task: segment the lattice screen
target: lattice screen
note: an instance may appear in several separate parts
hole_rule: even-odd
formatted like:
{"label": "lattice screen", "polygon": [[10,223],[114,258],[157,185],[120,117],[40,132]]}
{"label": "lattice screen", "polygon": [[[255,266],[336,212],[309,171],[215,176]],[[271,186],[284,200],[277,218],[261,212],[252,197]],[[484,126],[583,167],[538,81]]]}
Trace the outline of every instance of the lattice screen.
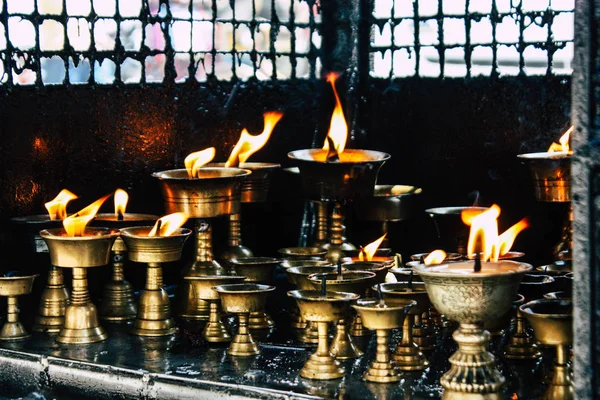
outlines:
{"label": "lattice screen", "polygon": [[7,85],[98,84],[138,84],[172,82],[180,83],[194,79],[201,82],[214,78],[222,80],[257,78],[261,80],[311,78],[319,75],[320,66],[318,56],[321,40],[319,32],[320,17],[318,8],[314,3],[300,0],[174,0],[168,1],[148,0],[0,0],[0,83]]}
{"label": "lattice screen", "polygon": [[574,0],[374,0],[373,32],[371,48],[372,60],[371,76],[388,77],[424,76],[429,77],[464,77],[480,75],[570,75],[572,71],[573,48]]}

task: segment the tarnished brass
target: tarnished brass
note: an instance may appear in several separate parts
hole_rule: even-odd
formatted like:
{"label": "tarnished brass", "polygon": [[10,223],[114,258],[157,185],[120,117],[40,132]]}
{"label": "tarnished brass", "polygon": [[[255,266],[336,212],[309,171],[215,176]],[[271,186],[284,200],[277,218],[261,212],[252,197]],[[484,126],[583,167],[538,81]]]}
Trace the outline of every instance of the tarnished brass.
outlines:
{"label": "tarnished brass", "polygon": [[484,212],[487,208],[483,207],[460,206],[456,207],[438,207],[424,210],[433,220],[442,249],[458,253],[463,255],[467,253],[467,243],[469,235],[469,226],[463,223],[461,217],[462,211],[466,209],[477,209]]}
{"label": "tarnished brass", "polygon": [[219,285],[212,288],[219,293],[223,308],[228,313],[237,314],[239,321],[238,332],[232,341],[227,351],[228,355],[245,357],[260,354],[260,350],[254,341],[248,327],[248,318],[250,313],[255,312],[263,312],[265,307],[266,300],[268,293],[273,291],[276,287],[253,283],[241,283],[237,284]]}
{"label": "tarnished brass", "polygon": [[[251,171],[251,174],[242,182],[241,195],[241,203],[248,203],[267,202],[271,180],[273,173],[280,169],[281,165],[276,163],[256,162],[245,162],[239,164],[238,168],[239,168]],[[226,163],[211,163],[206,166],[209,167],[217,167],[224,168]]]}
{"label": "tarnished brass", "polygon": [[203,167],[199,178],[189,178],[186,169],[180,169],[157,172],[151,175],[159,180],[164,201],[165,208],[167,213],[184,212],[191,218],[209,218],[240,213],[241,190],[243,181],[250,175],[251,171],[246,169],[233,168]]}
{"label": "tarnished brass", "polygon": [[418,371],[426,369],[430,364],[427,359],[420,350],[418,345],[413,340],[413,329],[422,327],[414,324],[416,315],[420,318],[421,314],[429,309],[430,303],[424,284],[415,282],[410,285],[406,283],[396,282],[398,283],[385,283],[380,285],[381,291],[385,300],[404,299],[415,301],[415,305],[409,309],[404,320],[401,341],[392,355],[392,359],[398,368],[402,371]]}
{"label": "tarnished brass", "polygon": [[451,368],[439,379],[444,390],[442,399],[501,399],[505,379],[496,368],[495,358],[488,350],[490,335],[483,327],[484,321],[501,318],[509,310],[523,275],[532,269],[531,265],[512,261],[482,262],[480,272],[473,272],[473,261],[444,264],[432,267],[419,264],[414,267],[424,281],[430,300],[435,308],[452,320],[460,323],[459,329],[454,332],[453,337],[458,344],[458,349],[450,358]]}
{"label": "tarnished brass", "polygon": [[61,228],[40,231],[40,236],[46,241],[49,251],[52,265],[59,267],[72,268],[72,290],[70,303],[65,312],[64,324],[56,340],[61,343],[68,344],[87,344],[102,341],[107,338],[107,334],[99,324],[96,307],[90,300],[88,289],[87,274],[87,268],[102,266],[108,264],[112,245],[119,234],[118,230],[113,230],[106,228],[93,228],[87,227],[84,236],[71,237]]}
{"label": "tarnished brass", "polygon": [[376,331],[377,341],[376,358],[364,374],[363,379],[370,382],[383,383],[399,382],[401,379],[400,371],[390,359],[389,344],[389,333],[391,329],[396,329],[402,326],[407,312],[418,303],[414,300],[398,298],[390,298],[382,302],[375,300],[360,300],[352,307],[356,309],[366,327]]}
{"label": "tarnished brass", "polygon": [[[530,333],[525,319],[521,312],[519,307],[517,307],[516,318],[516,330],[512,332],[504,349],[504,354],[505,358],[513,360],[536,360],[540,358],[542,354]],[[554,282],[554,278],[547,275],[538,275],[526,274],[520,282],[519,291],[525,298],[525,302],[542,298],[545,293],[551,291],[551,286]]]}
{"label": "tarnished brass", "polygon": [[292,283],[296,284],[298,289],[303,290],[314,290],[315,287],[309,277],[314,274],[332,274],[337,273],[337,267],[331,266],[314,266],[303,266],[287,268],[286,273],[290,278]]}
{"label": "tarnished brass", "polygon": [[357,215],[361,220],[387,222],[401,221],[407,219],[418,209],[419,203],[419,198],[423,189],[414,186],[400,185],[375,185],[373,197],[362,199],[356,203],[357,211]]}
{"label": "tarnished brass", "polygon": [[324,201],[314,200],[312,201],[313,205],[314,203],[316,224],[315,229],[316,233],[315,236],[315,240],[313,241],[312,246],[320,248],[329,244],[327,232],[328,226],[328,221],[327,217],[328,209],[328,203]]}
{"label": "tarnished brass", "polygon": [[378,173],[382,165],[390,158],[389,154],[377,151],[354,149],[345,149],[341,162],[325,162],[327,151],[320,149],[306,149],[289,152],[287,156],[299,166],[304,192],[310,200],[331,201],[337,201],[365,197],[369,197],[373,195]]}
{"label": "tarnished brass", "polygon": [[[234,259],[230,261],[237,275],[245,276],[247,282],[267,284],[271,284],[275,267],[280,264],[280,260],[275,258],[267,257],[249,257]],[[272,319],[266,312],[251,312],[249,318],[249,329],[253,330],[264,329],[269,329],[275,325]]]}
{"label": "tarnished brass", "polygon": [[[512,307],[506,312],[506,314],[499,318],[494,320],[488,320],[484,322],[484,328],[489,331],[492,337],[499,337],[504,335],[510,328],[511,319],[515,316],[517,308],[525,302],[524,296],[520,294],[516,294],[514,298],[512,303]],[[517,322],[518,325],[521,322]]]}
{"label": "tarnished brass", "polygon": [[[364,329],[361,318],[358,314],[353,321],[349,332],[346,330],[345,323],[346,318],[342,318],[337,325],[337,331],[331,344],[330,352],[337,358],[342,360],[356,358],[363,354],[353,343],[351,336],[366,336],[372,334],[372,332]],[[366,291],[375,281],[375,273],[367,271],[360,271],[356,272],[343,272],[340,278],[337,273],[325,274],[327,287],[330,291],[355,293],[361,296],[365,295]],[[321,276],[324,274],[315,274],[308,277],[314,288],[317,289],[321,287]]]}
{"label": "tarnished brass", "polygon": [[194,277],[184,277],[190,282],[194,295],[199,299],[210,302],[210,313],[209,320],[203,331],[203,336],[205,340],[211,343],[221,343],[231,341],[231,337],[221,319],[219,307],[220,303],[219,293],[212,289],[214,286],[221,285],[240,283],[247,278],[243,276],[196,276]]}
{"label": "tarnished brass", "polygon": [[0,331],[0,340],[5,341],[11,341],[20,340],[31,336],[25,329],[19,320],[19,315],[18,296],[29,294],[31,293],[34,281],[39,275],[25,276],[6,276],[0,277],[0,296],[7,297],[7,315],[6,320]]}
{"label": "tarnished brass", "polygon": [[384,283],[389,268],[386,264],[377,262],[369,261],[353,261],[341,264],[343,268],[350,272],[361,271],[367,271],[375,273],[375,283]]}
{"label": "tarnished brass", "polygon": [[59,333],[64,323],[64,318],[66,309],[69,303],[69,294],[64,284],[64,277],[62,269],[51,265],[49,269],[48,279],[45,287],[41,295],[40,303],[32,330],[35,332],[54,333]]}
{"label": "tarnished brass", "polygon": [[557,347],[557,358],[554,364],[547,389],[542,398],[549,400],[569,400],[575,398],[571,368],[569,362],[569,347],[573,342],[573,306],[571,301],[567,300],[533,300],[521,306],[520,310],[525,316],[533,328],[537,340],[544,345]]}
{"label": "tarnished brass", "polygon": [[346,255],[343,248],[344,244],[343,234],[345,229],[342,223],[343,219],[341,203],[336,202],[332,212],[330,229],[329,244],[325,258],[333,264],[337,264],[338,260],[344,258]]}
{"label": "tarnished brass", "polygon": [[349,302],[358,299],[360,296],[354,293],[350,293],[327,291],[325,295],[321,295],[321,292],[316,290],[295,290],[288,292],[288,295],[297,301],[302,317],[308,321],[316,323],[318,327],[318,336],[319,340],[316,352],[308,360],[300,372],[300,376],[308,379],[327,380],[340,378],[344,376],[345,370],[333,356],[329,350],[328,341],[328,323],[341,320],[347,315],[349,307]]}
{"label": "tarnished brass", "polygon": [[241,217],[239,213],[229,215],[229,226],[228,247],[221,255],[219,259],[227,261],[238,258],[251,257],[253,256],[253,252],[247,247],[242,244],[241,231]]}
{"label": "tarnished brass", "polygon": [[[398,282],[407,282],[410,280],[413,282],[422,282],[421,277],[410,267],[395,267],[389,269],[389,272],[393,274],[397,281]],[[417,265],[415,264],[407,263],[407,265]]]}
{"label": "tarnished brass", "polygon": [[152,227],[134,227],[121,229],[121,235],[128,249],[128,256],[131,261],[147,263],[147,269],[146,284],[140,295],[138,312],[130,333],[140,336],[166,336],[176,333],[178,329],[171,315],[171,310],[168,296],[163,287],[162,263],[180,260],[184,243],[192,233],[190,229],[180,228],[170,236],[147,236]]}
{"label": "tarnished brass", "polygon": [[328,251],[318,247],[288,247],[279,249],[278,248],[278,252],[282,258],[287,259],[290,261],[294,261],[296,259],[306,259],[307,257],[324,258]]}

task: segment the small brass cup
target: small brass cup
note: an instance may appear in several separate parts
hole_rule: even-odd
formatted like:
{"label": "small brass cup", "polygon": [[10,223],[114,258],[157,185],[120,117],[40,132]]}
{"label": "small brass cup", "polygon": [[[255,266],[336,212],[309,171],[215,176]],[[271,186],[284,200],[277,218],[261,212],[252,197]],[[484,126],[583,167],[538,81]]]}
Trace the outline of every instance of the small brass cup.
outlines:
{"label": "small brass cup", "polygon": [[[398,368],[402,371],[418,371],[426,369],[429,365],[429,362],[413,339],[413,331],[416,329],[418,333],[422,330],[421,315],[429,309],[430,303],[424,284],[421,282],[414,282],[410,285],[403,282],[398,282],[394,283],[385,283],[380,285],[382,295],[385,300],[404,299],[415,301],[415,305],[407,311],[402,328],[402,338],[395,351],[392,355],[392,359]],[[372,290],[377,290],[375,286]]]}
{"label": "small brass cup", "polygon": [[345,370],[334,357],[330,351],[328,343],[328,323],[338,321],[347,315],[350,302],[358,299],[359,295],[352,293],[337,292],[329,291],[323,296],[320,291],[312,290],[295,290],[288,292],[288,295],[297,301],[301,314],[304,319],[317,324],[318,330],[318,344],[316,352],[312,354],[300,372],[300,376],[308,379],[323,380],[338,379],[344,376]]}
{"label": "small brass cup", "polygon": [[195,277],[184,277],[190,282],[192,290],[195,296],[199,299],[210,302],[210,311],[209,320],[203,331],[203,336],[206,341],[210,343],[223,343],[231,341],[231,337],[221,319],[220,310],[220,300],[218,292],[212,289],[214,286],[240,283],[247,278],[243,276],[197,276]]}
{"label": "small brass cup", "polygon": [[362,319],[365,326],[376,331],[377,339],[377,347],[376,358],[364,374],[363,379],[370,382],[383,383],[399,382],[402,378],[399,370],[390,358],[389,343],[389,332],[404,325],[405,314],[418,303],[414,300],[398,298],[392,298],[381,302],[377,300],[359,300],[352,307],[357,310]]}
{"label": "small brass cup", "polygon": [[260,354],[260,350],[254,341],[248,327],[248,322],[249,314],[253,312],[263,312],[265,306],[267,294],[275,290],[274,286],[263,285],[254,283],[242,283],[238,284],[219,285],[212,288],[219,293],[223,308],[228,313],[237,314],[239,321],[238,332],[232,341],[226,353],[233,356],[247,357]]}
{"label": "small brass cup", "polygon": [[34,280],[40,275],[35,275],[26,276],[8,276],[0,277],[0,296],[7,297],[7,317],[5,322],[0,331],[0,341],[15,341],[27,338],[31,335],[25,329],[19,320],[19,315],[18,296],[29,294],[31,293]]}
{"label": "small brass cup", "polygon": [[554,364],[547,388],[542,398],[552,400],[570,400],[575,399],[571,368],[569,362],[569,347],[573,342],[573,303],[569,300],[550,300],[546,299],[532,301],[521,306],[520,310],[524,315],[533,328],[537,340],[544,345],[557,347],[557,358]]}
{"label": "small brass cup", "polygon": [[[375,281],[376,273],[367,271],[359,271],[355,272],[343,272],[341,276],[336,273],[325,274],[326,283],[328,290],[342,292],[356,293],[360,296],[364,296],[368,287],[370,287]],[[353,342],[347,326],[347,322],[348,315],[341,319],[336,326],[336,334],[332,342],[330,350],[333,355],[338,359],[343,360],[360,357],[363,353]],[[352,323],[350,330],[359,332],[365,335],[369,332],[364,329],[360,315],[356,315]],[[315,289],[320,288],[323,274],[316,274],[308,276]]]}
{"label": "small brass cup", "polygon": [[106,228],[94,228],[86,227],[84,236],[69,237],[62,228],[51,229],[41,231],[40,235],[46,242],[49,250],[51,262],[54,266],[73,269],[73,279],[71,301],[65,312],[65,321],[56,340],[60,343],[67,344],[88,344],[105,340],[108,336],[104,329],[100,326],[95,305],[91,302],[88,289],[87,274],[87,268],[108,265],[110,258],[110,250],[120,232]]}
{"label": "small brass cup", "polygon": [[128,249],[128,256],[131,261],[143,263],[147,263],[147,272],[145,289],[141,291],[137,316],[132,326],[131,333],[138,336],[167,336],[176,333],[178,329],[172,317],[169,298],[163,287],[162,263],[180,260],[184,243],[192,233],[190,229],[180,228],[170,236],[147,236],[152,227],[134,227],[121,229],[121,235]]}

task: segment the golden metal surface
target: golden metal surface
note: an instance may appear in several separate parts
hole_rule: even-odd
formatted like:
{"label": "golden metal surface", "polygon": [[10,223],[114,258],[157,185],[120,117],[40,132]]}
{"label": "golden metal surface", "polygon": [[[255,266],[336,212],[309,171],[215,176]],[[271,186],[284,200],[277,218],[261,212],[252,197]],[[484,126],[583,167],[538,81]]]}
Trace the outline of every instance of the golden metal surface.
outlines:
{"label": "golden metal surface", "polygon": [[98,308],[98,313],[101,320],[116,322],[129,321],[135,319],[137,312],[137,307],[133,292],[133,288],[129,282],[124,279],[124,261],[127,248],[124,241],[120,237],[115,240],[112,249],[112,279],[104,285],[102,300]]}
{"label": "golden metal surface", "polygon": [[367,271],[376,273],[375,279],[375,283],[384,283],[389,267],[389,266],[382,262],[364,261],[353,261],[351,262],[346,262],[342,264],[342,267],[348,271],[352,272],[357,271]]}
{"label": "golden metal surface", "polygon": [[41,231],[40,235],[45,241],[49,249],[51,264],[57,267],[78,268],[106,266],[110,260],[110,250],[115,240],[119,234],[119,230],[113,230],[106,228],[94,228],[86,227],[84,236],[69,237],[66,233],[63,228],[50,229]]}
{"label": "golden metal surface", "polygon": [[330,346],[330,353],[338,360],[344,360],[357,358],[365,354],[354,344],[348,331],[347,323],[345,319],[340,319],[336,325],[336,333]]}
{"label": "golden metal surface", "polygon": [[389,334],[392,329],[396,329],[403,325],[406,312],[412,307],[416,306],[416,301],[408,299],[396,298],[389,298],[382,303],[377,300],[360,300],[352,306],[360,315],[364,325],[368,328],[376,331],[377,339],[376,357],[364,374],[363,379],[370,382],[383,383],[399,382],[401,378],[400,370],[396,366],[394,362],[390,360],[389,341]]}
{"label": "golden metal surface", "polygon": [[345,242],[344,234],[345,228],[343,224],[343,218],[341,203],[336,202],[331,215],[331,225],[329,229],[329,234],[330,234],[328,246],[325,246],[327,250],[326,259],[335,265],[338,261],[347,255],[343,252],[348,249],[352,250],[357,248],[356,247]]}
{"label": "golden metal surface", "polygon": [[227,261],[238,258],[252,257],[253,255],[252,251],[247,247],[242,244],[241,231],[241,217],[239,213],[229,215],[229,222],[228,229],[229,227],[228,244],[227,249],[222,253],[219,259]]}
{"label": "golden metal surface", "polygon": [[64,318],[66,309],[69,303],[69,294],[64,284],[64,277],[62,269],[54,266],[50,266],[47,283],[41,295],[40,303],[32,330],[35,332],[54,333],[58,333],[64,324]]}
{"label": "golden metal surface", "polygon": [[543,202],[571,202],[571,157],[554,153],[526,153],[517,156],[522,162],[529,167],[537,200]]}
{"label": "golden metal surface", "polygon": [[242,182],[250,175],[251,171],[245,169],[231,168],[205,167],[200,170],[201,178],[189,178],[186,169],[180,169],[157,172],[151,175],[159,180],[164,201],[166,213],[183,212],[190,218],[210,218],[225,215],[235,214],[240,212]]}
{"label": "golden metal surface", "polygon": [[311,257],[324,258],[328,251],[318,247],[288,247],[278,249],[279,255],[283,258],[292,261],[295,259],[306,259],[307,257]]}
{"label": "golden metal surface", "polygon": [[542,399],[555,400],[563,399],[568,400],[575,399],[571,368],[569,362],[569,347],[573,342],[573,303],[569,300],[551,300],[545,299],[530,302],[520,306],[520,310],[532,326],[537,340],[544,345],[557,347],[557,357],[550,375],[550,381]]}
{"label": "golden metal surface", "polygon": [[347,314],[349,306],[349,302],[358,299],[358,295],[353,293],[333,292],[328,291],[325,295],[321,295],[321,291],[311,290],[296,290],[288,292],[288,295],[297,301],[302,316],[305,320],[316,323],[318,328],[318,344],[316,352],[312,354],[300,372],[300,376],[309,379],[323,380],[338,379],[344,376],[345,370],[333,356],[329,350],[328,341],[328,323],[340,320]]}
{"label": "golden metal surface", "polygon": [[331,274],[336,273],[338,267],[330,266],[302,266],[300,267],[292,267],[286,269],[286,273],[292,282],[292,283],[296,285],[298,289],[303,290],[314,290],[315,286],[313,284],[309,279],[311,275],[324,273]]}
{"label": "golden metal surface", "polygon": [[410,217],[417,208],[419,199],[422,189],[414,186],[400,185],[375,185],[373,197],[364,199],[357,202],[357,215],[361,220],[386,222],[389,221],[401,221]]}
{"label": "golden metal surface", "polygon": [[152,227],[147,227],[133,227],[121,229],[121,236],[127,247],[128,251],[127,255],[131,261],[145,263],[161,263],[177,261],[181,258],[182,250],[184,244],[191,234],[191,230],[186,228],[179,228],[176,232],[169,236],[147,236]]}
{"label": "golden metal surface", "polygon": [[[238,168],[249,170],[252,172],[243,182],[241,192],[241,203],[250,203],[263,202],[267,201],[272,176],[281,166],[281,164],[261,162],[245,162],[239,164]],[[225,163],[211,163],[206,166],[209,167],[225,167]]]}
{"label": "golden metal surface", "polygon": [[[425,287],[423,283],[414,282],[410,285],[403,282],[385,283],[380,285],[381,290],[383,297],[386,301],[396,299],[406,299],[415,301],[415,305],[409,309],[405,318],[402,328],[402,338],[395,351],[392,355],[392,359],[398,368],[402,371],[418,371],[426,369],[429,365],[429,362],[413,339],[413,329],[417,329],[418,333],[423,326],[415,324],[415,317],[419,315],[419,322],[421,314],[429,309],[430,303]],[[432,337],[421,342],[428,343],[436,339]],[[371,289],[376,290],[375,286]]]}
{"label": "golden metal surface", "polygon": [[315,235],[315,239],[312,244],[312,246],[326,250],[322,247],[328,244],[327,230],[328,228],[328,219],[327,215],[328,211],[328,203],[323,201],[314,200],[310,202],[313,203],[315,211],[316,226],[315,227],[316,234]]}
{"label": "golden metal surface", "polygon": [[0,330],[0,341],[14,341],[24,339],[30,336],[19,320],[19,315],[18,296],[30,294],[32,290],[34,280],[40,275],[20,276],[0,277],[0,296],[7,297],[7,314],[5,322]]}
{"label": "golden metal surface", "polygon": [[450,358],[451,368],[439,379],[444,390],[443,399],[468,398],[475,398],[482,399],[495,398],[500,399],[505,379],[496,368],[495,358],[488,350],[490,334],[483,329],[483,323],[488,320],[501,318],[510,308],[523,275],[532,269],[531,265],[512,261],[502,261],[494,263],[482,262],[481,272],[472,272],[474,262],[460,262],[431,267],[419,264],[414,267],[423,280],[431,302],[436,309],[451,319],[460,323],[460,328],[452,334],[459,348]]}
{"label": "golden metal surface", "polygon": [[519,306],[523,304],[525,300],[524,296],[518,294],[514,297],[511,308],[507,311],[505,315],[500,318],[493,320],[488,320],[484,322],[484,328],[489,331],[492,336],[501,336],[505,334],[510,328],[510,324],[513,317],[514,317]]}
{"label": "golden metal surface", "polygon": [[267,294],[275,290],[274,286],[263,285],[254,283],[242,283],[238,284],[219,285],[212,288],[219,293],[223,308],[226,312],[238,315],[239,321],[238,332],[232,341],[227,351],[228,355],[245,357],[260,354],[260,350],[254,341],[248,327],[248,317],[251,312],[264,312],[265,305]]}

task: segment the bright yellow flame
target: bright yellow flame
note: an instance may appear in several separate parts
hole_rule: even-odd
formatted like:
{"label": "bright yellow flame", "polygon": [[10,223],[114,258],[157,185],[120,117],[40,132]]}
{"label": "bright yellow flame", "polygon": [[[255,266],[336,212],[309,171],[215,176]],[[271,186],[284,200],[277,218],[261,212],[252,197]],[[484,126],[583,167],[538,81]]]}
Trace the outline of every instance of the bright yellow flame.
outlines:
{"label": "bright yellow flame", "polygon": [[360,251],[358,256],[360,261],[372,261],[372,260],[378,249],[381,244],[385,238],[387,234],[387,233],[378,239],[367,245]]}
{"label": "bright yellow flame", "polygon": [[215,156],[216,151],[214,147],[210,147],[203,150],[196,152],[190,154],[185,158],[184,163],[190,178],[193,178],[197,177],[199,169],[213,160]]}
{"label": "bright yellow flame", "polygon": [[445,251],[438,249],[439,250],[435,250],[427,255],[428,256],[424,258],[424,264],[428,266],[430,265],[434,265],[441,264],[445,259],[447,255]]}
{"label": "bright yellow flame", "polygon": [[158,219],[156,223],[152,229],[147,236],[170,236],[176,231],[187,221],[188,217],[185,213],[181,212],[177,212],[162,217]]}
{"label": "bright yellow flame", "polygon": [[248,160],[250,156],[260,149],[267,143],[274,128],[283,115],[281,112],[266,112],[264,115],[264,127],[262,133],[256,136],[252,135],[245,129],[243,129],[240,138],[234,147],[225,165],[227,167],[236,167]]}
{"label": "bright yellow flame", "polygon": [[114,196],[114,201],[115,215],[120,216],[118,215],[123,215],[125,214],[128,201],[129,197],[128,193],[122,189],[121,190],[120,188],[115,191]]}
{"label": "bright yellow flame", "polygon": [[525,218],[500,235],[498,233],[498,229],[497,220],[501,212],[500,207],[496,205],[492,205],[489,209],[482,212],[477,215],[473,216],[473,212],[463,211],[461,216],[464,223],[471,226],[469,236],[467,248],[467,254],[470,259],[478,252],[482,254],[481,261],[487,261],[498,262],[499,256],[509,252],[513,244],[516,237],[521,231],[529,226],[528,220]]}
{"label": "bright yellow flame", "polygon": [[110,196],[110,194],[99,199],[78,212],[68,217],[63,220],[63,224],[64,228],[68,235],[72,237],[77,236],[83,236],[85,229],[86,225],[93,219],[102,205]]}
{"label": "bright yellow flame", "polygon": [[472,207],[474,208],[467,208],[462,210],[461,214],[461,218],[464,223],[470,227],[472,219],[487,210],[479,208]]}
{"label": "bright yellow flame", "polygon": [[61,219],[61,220],[67,217],[66,207],[69,201],[70,201],[79,197],[66,189],[63,189],[54,199],[46,203],[45,202],[45,207],[48,211],[51,220]]}
{"label": "bright yellow flame", "polygon": [[573,131],[575,126],[571,126],[560,138],[558,143],[552,143],[548,150],[548,152],[569,152],[570,150],[569,143],[570,135]]}
{"label": "bright yellow flame", "polygon": [[509,252],[518,234],[522,231],[530,226],[527,218],[525,218],[520,221],[508,229],[503,233],[499,237],[499,245],[498,243],[499,251],[499,255],[501,256]]}
{"label": "bright yellow flame", "polygon": [[[346,144],[348,133],[348,127],[344,115],[340,99],[335,86],[335,82],[339,75],[339,74],[332,72],[327,75],[327,81],[331,83],[335,97],[336,103],[331,119],[329,131],[327,136],[332,139],[335,148],[339,156],[344,151]],[[327,152],[329,149],[329,144],[326,137],[323,148]]]}

